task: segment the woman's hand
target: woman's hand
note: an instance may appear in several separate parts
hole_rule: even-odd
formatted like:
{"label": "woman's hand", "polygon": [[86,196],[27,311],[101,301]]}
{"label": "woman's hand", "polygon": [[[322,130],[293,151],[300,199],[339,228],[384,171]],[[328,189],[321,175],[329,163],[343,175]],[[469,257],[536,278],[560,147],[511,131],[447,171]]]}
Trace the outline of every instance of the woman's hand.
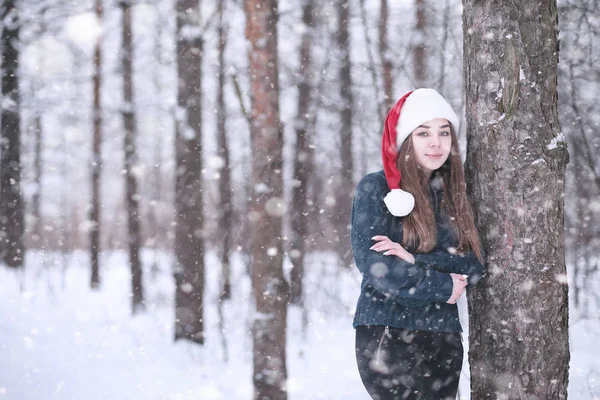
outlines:
{"label": "woman's hand", "polygon": [[449,273],[453,281],[453,289],[451,297],[447,301],[448,304],[455,304],[464,291],[466,286],[467,286],[467,282],[466,275],[457,274],[453,273]]}
{"label": "woman's hand", "polygon": [[378,235],[371,238],[373,240],[377,241],[370,249],[378,252],[387,251],[382,255],[394,255],[412,264],[416,263],[415,262],[414,256],[404,249],[399,243],[393,242],[386,236]]}

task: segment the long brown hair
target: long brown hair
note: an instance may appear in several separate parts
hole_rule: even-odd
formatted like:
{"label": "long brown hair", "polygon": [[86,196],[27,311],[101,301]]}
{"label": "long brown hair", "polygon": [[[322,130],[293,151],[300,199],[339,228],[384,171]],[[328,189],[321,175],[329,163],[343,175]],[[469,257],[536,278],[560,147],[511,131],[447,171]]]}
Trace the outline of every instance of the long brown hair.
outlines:
{"label": "long brown hair", "polygon": [[[401,146],[396,163],[401,173],[401,188],[415,196],[415,207],[409,215],[403,218],[403,246],[424,253],[432,251],[435,247],[437,240],[437,228],[428,188],[429,180],[427,176],[416,160],[411,133]],[[436,172],[443,177],[443,194],[441,204],[441,209],[448,217],[458,239],[457,253],[474,252],[479,260],[483,262],[482,248],[477,229],[474,223],[473,213],[467,197],[463,165],[460,157],[456,135],[452,126],[450,130],[452,142],[448,159]]]}

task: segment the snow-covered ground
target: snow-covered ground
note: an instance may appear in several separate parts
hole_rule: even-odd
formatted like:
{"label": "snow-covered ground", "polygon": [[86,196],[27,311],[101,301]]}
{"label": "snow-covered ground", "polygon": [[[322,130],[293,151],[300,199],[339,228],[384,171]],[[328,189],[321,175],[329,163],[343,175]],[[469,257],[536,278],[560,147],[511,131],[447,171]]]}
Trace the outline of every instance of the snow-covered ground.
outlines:
{"label": "snow-covered ground", "polygon": [[[86,254],[78,252],[67,255],[28,253],[27,266],[23,275],[0,266],[0,399],[22,400],[37,399],[252,399],[251,301],[250,282],[239,259],[235,262],[232,300],[223,304],[223,330],[219,328],[217,284],[219,265],[212,254],[207,256],[206,328],[207,334],[206,346],[202,347],[183,342],[173,343],[173,281],[170,271],[172,260],[168,254],[145,251],[143,264],[150,267],[156,259],[156,266],[145,270],[147,312],[135,317],[130,316],[129,275],[124,252],[105,253],[102,259],[102,286],[100,291],[90,291]],[[288,317],[288,389],[291,400],[316,399],[369,399],[360,381],[353,354],[354,331],[351,326],[352,313],[359,287],[359,277],[356,271],[344,271],[334,267],[332,260],[322,253],[309,257],[306,280],[306,316],[299,307],[290,307]],[[570,399],[600,399],[600,325],[598,321],[580,320],[571,325],[571,353]]]}

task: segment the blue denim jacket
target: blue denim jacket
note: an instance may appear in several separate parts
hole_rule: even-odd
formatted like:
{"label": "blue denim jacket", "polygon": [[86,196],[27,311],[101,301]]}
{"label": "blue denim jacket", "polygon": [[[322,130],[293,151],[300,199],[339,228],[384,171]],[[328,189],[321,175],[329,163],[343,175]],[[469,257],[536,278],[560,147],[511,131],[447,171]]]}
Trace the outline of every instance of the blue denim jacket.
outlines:
{"label": "blue denim jacket", "polygon": [[435,214],[438,233],[437,244],[432,253],[413,253],[415,260],[414,265],[394,256],[387,256],[369,249],[375,243],[371,238],[376,235],[386,235],[394,242],[402,243],[403,235],[402,218],[393,216],[387,209],[383,200],[389,189],[383,170],[365,176],[360,182],[356,190],[352,208],[351,225],[351,241],[355,262],[363,277],[361,288],[353,323],[354,327],[361,325],[384,325],[415,330],[461,332],[457,306],[446,302],[452,294],[453,282],[449,273],[467,274],[469,285],[475,284],[484,273],[484,268],[473,252],[463,255],[449,253],[449,248],[457,248],[458,242],[450,224],[440,213],[439,200],[442,194],[441,189],[429,189]]}

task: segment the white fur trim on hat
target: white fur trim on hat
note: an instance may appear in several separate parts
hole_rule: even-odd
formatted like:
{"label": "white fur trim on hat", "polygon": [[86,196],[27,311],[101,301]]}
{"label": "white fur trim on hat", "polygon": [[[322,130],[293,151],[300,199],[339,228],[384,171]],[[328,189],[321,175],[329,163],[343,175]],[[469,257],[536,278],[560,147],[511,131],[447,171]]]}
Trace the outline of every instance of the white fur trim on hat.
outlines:
{"label": "white fur trim on hat", "polygon": [[398,217],[402,217],[407,215],[414,209],[415,200],[412,194],[401,189],[393,189],[385,196],[384,201],[387,207],[391,214]]}
{"label": "white fur trim on hat", "polygon": [[433,89],[425,88],[414,90],[407,98],[402,107],[396,128],[397,132],[396,143],[398,149],[407,137],[419,126],[428,121],[438,118],[447,119],[453,127],[455,132],[458,132],[459,126],[459,119],[448,102],[438,92]]}

